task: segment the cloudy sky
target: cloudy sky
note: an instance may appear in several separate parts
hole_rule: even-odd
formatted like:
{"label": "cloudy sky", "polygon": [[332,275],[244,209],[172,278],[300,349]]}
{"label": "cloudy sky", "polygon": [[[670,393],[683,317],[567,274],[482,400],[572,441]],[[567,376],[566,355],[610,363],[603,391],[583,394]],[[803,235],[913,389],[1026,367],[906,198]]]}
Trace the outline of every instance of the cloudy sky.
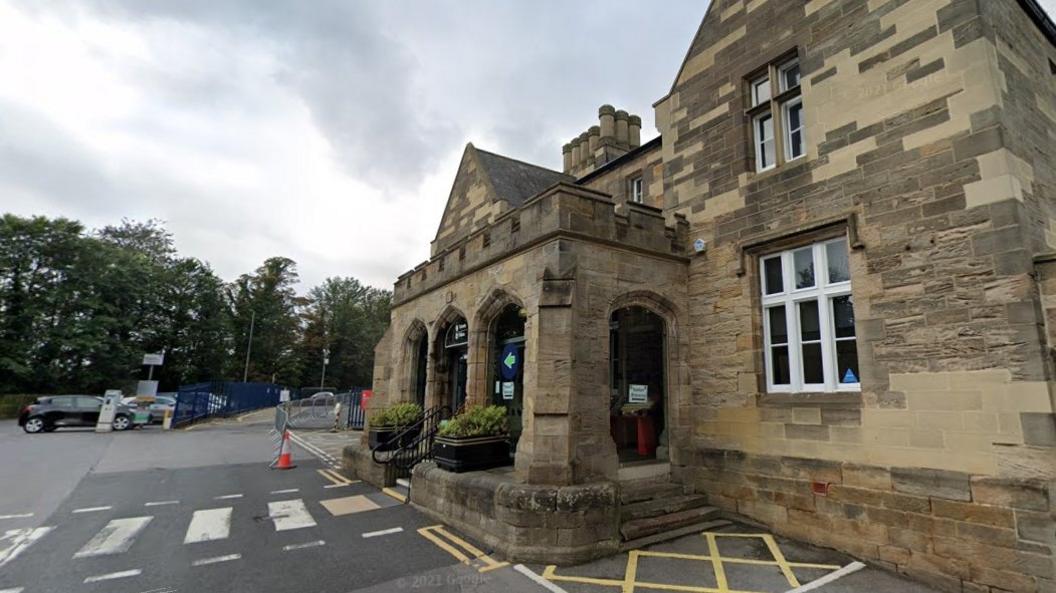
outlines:
{"label": "cloudy sky", "polygon": [[72,217],[94,228],[126,218],[166,220],[181,253],[208,261],[225,280],[256,268],[265,257],[283,255],[296,259],[306,286],[332,275],[350,275],[388,289],[396,276],[425,259],[465,143],[559,169],[561,144],[596,122],[596,108],[605,101],[643,116],[643,140],[655,135],[651,103],[666,93],[707,5],[701,1],[666,1],[664,11],[645,1],[350,0],[283,2],[276,0],[99,1],[61,2],[0,0],[0,211]]}

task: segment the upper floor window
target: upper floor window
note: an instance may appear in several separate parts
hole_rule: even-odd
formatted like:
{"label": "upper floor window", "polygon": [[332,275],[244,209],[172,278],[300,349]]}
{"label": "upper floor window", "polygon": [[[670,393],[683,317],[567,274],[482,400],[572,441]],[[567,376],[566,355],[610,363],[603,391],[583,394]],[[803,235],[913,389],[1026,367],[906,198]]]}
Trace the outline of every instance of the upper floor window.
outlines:
{"label": "upper floor window", "polygon": [[860,373],[856,345],[855,324],[847,243],[845,237],[784,251],[760,258],[766,385],[769,392],[827,392],[860,390]]}
{"label": "upper floor window", "polygon": [[[800,90],[800,67],[798,58],[766,66],[766,73],[748,80],[750,109],[748,109],[752,124],[751,138],[754,146],[755,170],[761,172],[772,168],[783,162],[794,160],[806,155],[806,145],[803,102]],[[777,89],[776,96],[771,89]]]}
{"label": "upper floor window", "polygon": [[644,203],[644,186],[642,176],[631,178],[630,183],[630,193],[631,201],[635,203]]}

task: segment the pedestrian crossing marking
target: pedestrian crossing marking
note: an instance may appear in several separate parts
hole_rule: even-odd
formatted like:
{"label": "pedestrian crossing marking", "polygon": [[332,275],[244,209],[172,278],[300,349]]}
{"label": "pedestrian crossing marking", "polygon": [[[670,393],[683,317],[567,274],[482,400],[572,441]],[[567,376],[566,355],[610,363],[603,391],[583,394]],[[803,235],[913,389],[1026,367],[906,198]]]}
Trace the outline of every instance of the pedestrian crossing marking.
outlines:
{"label": "pedestrian crossing marking", "polygon": [[293,544],[284,546],[283,549],[285,551],[289,551],[309,548],[316,547],[320,547],[325,545],[325,540],[319,540],[300,544]]}
{"label": "pedestrian crossing marking", "polygon": [[285,531],[317,526],[301,498],[293,500],[268,502],[269,516],[273,521],[276,531]]}
{"label": "pedestrian crossing marking", "polygon": [[200,510],[194,512],[185,536],[184,544],[219,540],[229,538],[231,523],[232,507]]}
{"label": "pedestrian crossing marking", "polygon": [[53,529],[52,527],[41,527],[39,528],[28,528],[7,530],[3,536],[0,536],[0,568],[13,560],[21,554],[26,549]]}
{"label": "pedestrian crossing marking", "polygon": [[151,516],[117,519],[111,521],[73,556],[75,558],[92,557],[126,552],[132,545],[136,537],[149,523],[154,518]]}
{"label": "pedestrian crossing marking", "polygon": [[134,576],[139,576],[143,572],[139,569],[132,569],[134,570],[129,570],[88,577],[83,580],[85,584],[122,578],[126,578]]}
{"label": "pedestrian crossing marking", "polygon": [[443,525],[434,525],[418,529],[418,533],[454,557],[460,562],[478,569],[478,572],[482,573],[508,566],[509,562],[498,562],[465,540],[447,531]]}
{"label": "pedestrian crossing marking", "polygon": [[340,516],[373,510],[380,508],[378,504],[363,495],[351,496],[320,501],[321,505],[334,516]]}
{"label": "pedestrian crossing marking", "polygon": [[233,554],[215,557],[197,560],[192,563],[192,566],[196,567],[225,562],[241,559],[241,554],[235,553],[237,554]]}
{"label": "pedestrian crossing marking", "polygon": [[110,510],[113,508],[110,506],[98,506],[96,507],[80,508],[72,511],[72,513],[77,514],[95,512]]}

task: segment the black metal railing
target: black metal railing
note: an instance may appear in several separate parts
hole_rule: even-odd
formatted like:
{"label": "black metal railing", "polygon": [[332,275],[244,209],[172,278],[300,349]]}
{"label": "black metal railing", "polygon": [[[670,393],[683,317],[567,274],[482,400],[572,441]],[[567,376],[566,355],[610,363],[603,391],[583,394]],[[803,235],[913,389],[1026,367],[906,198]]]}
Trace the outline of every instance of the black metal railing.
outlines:
{"label": "black metal railing", "polygon": [[375,462],[386,466],[386,482],[394,482],[398,479],[409,477],[414,466],[421,462],[432,458],[433,444],[441,422],[451,417],[451,408],[447,406],[436,406],[426,411],[417,422],[402,429],[385,441],[372,448],[372,457]]}

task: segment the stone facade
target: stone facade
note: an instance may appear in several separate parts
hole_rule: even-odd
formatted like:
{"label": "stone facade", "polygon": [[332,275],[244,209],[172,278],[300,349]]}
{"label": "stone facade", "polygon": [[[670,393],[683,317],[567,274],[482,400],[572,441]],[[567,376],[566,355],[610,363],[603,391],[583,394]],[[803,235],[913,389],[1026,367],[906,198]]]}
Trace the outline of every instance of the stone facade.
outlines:
{"label": "stone facade", "polygon": [[[590,131],[566,149],[566,174],[529,199],[495,189],[464,159],[430,260],[398,280],[391,326],[376,350],[375,397],[381,402],[409,400],[407,335],[435,334],[455,311],[470,323],[468,399],[481,404],[489,399],[488,323],[503,303],[516,302],[527,311],[524,424],[513,477],[521,484],[557,488],[619,481],[619,463],[609,424],[610,314],[627,305],[642,306],[664,319],[665,433],[672,479],[709,496],[718,506],[765,523],[781,533],[841,549],[952,591],[1055,591],[1056,434],[1053,351],[1056,328],[1056,91],[1056,30],[1031,0],[713,0],[669,92],[654,105],[660,138],[624,152],[606,153],[596,141],[593,161],[568,150],[591,145]],[[791,393],[768,390],[760,257],[836,238],[846,238],[860,389]],[[761,171],[752,128],[763,107],[753,105],[752,83],[763,73],[778,77],[791,58],[799,61],[799,86],[771,92],[778,128],[789,115],[779,106],[801,100],[804,156],[792,160],[789,137],[775,138],[777,166]],[[646,184],[644,205],[628,203],[628,181],[641,174]],[[444,387],[431,383],[427,402],[438,403]]]}

